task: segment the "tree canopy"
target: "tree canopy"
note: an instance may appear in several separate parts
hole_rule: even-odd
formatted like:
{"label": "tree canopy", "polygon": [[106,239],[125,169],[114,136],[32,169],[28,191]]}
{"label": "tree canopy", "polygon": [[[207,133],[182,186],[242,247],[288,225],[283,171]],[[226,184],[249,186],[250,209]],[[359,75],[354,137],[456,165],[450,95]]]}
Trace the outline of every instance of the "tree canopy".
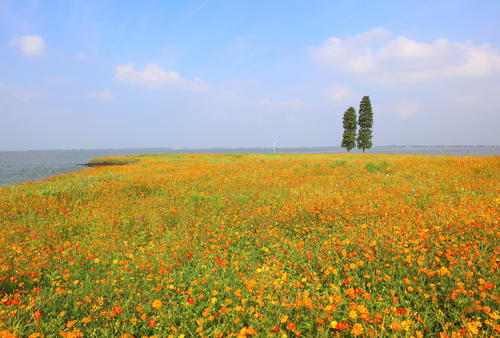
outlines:
{"label": "tree canopy", "polygon": [[348,152],[356,146],[356,128],[357,130],[356,113],[355,108],[351,106],[345,112],[343,118],[343,125],[344,129],[343,138],[341,144],[342,147],[346,148]]}
{"label": "tree canopy", "polygon": [[357,138],[357,144],[358,148],[363,150],[364,153],[366,148],[367,149],[371,148],[373,144],[372,141],[373,114],[369,96],[364,96],[361,101],[360,105],[358,118],[359,132]]}

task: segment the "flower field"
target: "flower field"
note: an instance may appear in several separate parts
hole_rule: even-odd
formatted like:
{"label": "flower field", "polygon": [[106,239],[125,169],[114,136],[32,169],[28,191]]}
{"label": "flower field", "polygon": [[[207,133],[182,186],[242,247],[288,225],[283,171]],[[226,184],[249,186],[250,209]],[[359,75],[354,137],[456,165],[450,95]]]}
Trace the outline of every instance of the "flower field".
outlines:
{"label": "flower field", "polygon": [[0,336],[156,336],[160,337],[221,336],[450,336],[500,336],[499,271],[500,157],[399,156],[395,155],[237,155],[180,155],[136,156],[137,163],[88,169],[36,182],[0,188]]}

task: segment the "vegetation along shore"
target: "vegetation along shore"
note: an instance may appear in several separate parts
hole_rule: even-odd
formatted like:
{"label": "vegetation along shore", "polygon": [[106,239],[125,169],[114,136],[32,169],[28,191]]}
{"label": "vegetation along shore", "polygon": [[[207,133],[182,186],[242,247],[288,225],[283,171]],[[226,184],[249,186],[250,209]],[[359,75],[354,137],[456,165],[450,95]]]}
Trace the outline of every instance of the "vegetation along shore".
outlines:
{"label": "vegetation along shore", "polygon": [[0,336],[154,336],[319,336],[500,336],[498,287],[500,278],[499,265],[500,156],[473,157],[339,154],[331,155],[177,154],[100,158],[90,163],[128,163],[120,166],[101,166],[25,184],[0,187]]}

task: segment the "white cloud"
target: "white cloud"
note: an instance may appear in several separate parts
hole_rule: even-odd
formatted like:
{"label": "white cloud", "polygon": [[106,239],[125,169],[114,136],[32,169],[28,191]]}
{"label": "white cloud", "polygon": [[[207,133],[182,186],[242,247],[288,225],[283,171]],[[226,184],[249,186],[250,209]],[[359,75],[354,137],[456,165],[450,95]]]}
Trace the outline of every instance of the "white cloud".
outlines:
{"label": "white cloud", "polygon": [[26,104],[28,104],[46,95],[46,93],[41,91],[37,89],[29,88],[18,88],[6,85],[7,84],[0,83],[0,92],[5,98],[9,97],[14,99],[16,102],[20,102]]}
{"label": "white cloud", "polygon": [[89,57],[85,54],[80,52],[74,55],[75,59],[82,62],[87,62],[89,61]]}
{"label": "white cloud", "polygon": [[26,35],[12,39],[8,45],[18,47],[21,54],[25,56],[34,56],[42,54],[46,46],[44,40],[40,36],[36,35]]}
{"label": "white cloud", "polygon": [[257,121],[261,123],[267,121],[265,120],[280,118],[289,121],[296,121],[300,116],[304,116],[305,113],[309,115],[318,109],[318,106],[312,103],[299,98],[284,100],[277,100],[266,98],[262,98],[255,101],[250,101],[248,106],[255,106],[253,116],[255,121]]}
{"label": "white cloud", "polygon": [[351,93],[350,89],[346,86],[331,86],[333,87],[328,87],[323,90],[324,95],[330,100],[336,102],[341,102],[347,96]]}
{"label": "white cloud", "polygon": [[366,32],[361,33],[357,34],[354,38],[350,38],[353,44],[366,45],[380,43],[382,43],[386,41],[392,36],[391,32],[383,28],[378,27]]}
{"label": "white cloud", "polygon": [[36,91],[37,90],[25,89],[13,89],[11,93],[13,97],[23,102],[24,103],[29,103],[41,96],[40,92]]}
{"label": "white cloud", "polygon": [[164,71],[158,63],[153,63],[145,66],[143,70],[135,70],[133,62],[128,64],[115,66],[116,72],[114,78],[117,81],[131,85],[151,89],[165,88],[186,90],[193,91],[201,91],[207,89],[207,84],[198,78],[191,80],[183,79],[178,72],[170,71]]}
{"label": "white cloud", "polygon": [[113,100],[114,98],[114,96],[111,91],[107,90],[102,90],[104,91],[96,92],[92,92],[88,93],[87,97],[88,99],[97,100]]}
{"label": "white cloud", "polygon": [[272,100],[268,98],[262,98],[257,101],[259,104],[264,106],[268,108],[275,109],[296,110],[300,110],[307,106],[307,103],[300,99],[300,98],[288,100]]}
{"label": "white cloud", "polygon": [[403,118],[408,118],[412,116],[417,112],[419,111],[419,106],[416,102],[408,101],[404,101],[399,103],[396,105],[396,111],[397,115]]}
{"label": "white cloud", "polygon": [[312,57],[317,64],[337,71],[351,73],[376,82],[388,83],[417,82],[439,79],[447,79],[473,77],[483,77],[500,72],[500,55],[497,50],[488,44],[474,45],[470,42],[452,42],[444,38],[438,39],[431,43],[418,42],[403,36],[391,39],[391,32],[378,28],[371,31],[343,39],[332,37],[326,40],[322,46],[311,49]]}

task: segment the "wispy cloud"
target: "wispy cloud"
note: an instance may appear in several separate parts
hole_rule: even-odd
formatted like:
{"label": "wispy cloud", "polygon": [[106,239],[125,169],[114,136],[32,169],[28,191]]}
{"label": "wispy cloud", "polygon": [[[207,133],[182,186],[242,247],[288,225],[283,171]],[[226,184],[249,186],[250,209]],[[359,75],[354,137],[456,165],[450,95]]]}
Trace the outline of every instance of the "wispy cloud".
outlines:
{"label": "wispy cloud", "polygon": [[78,54],[77,52],[74,56],[75,59],[82,62],[87,62],[89,61],[89,57],[85,54],[80,52]]}
{"label": "wispy cloud", "polygon": [[113,100],[114,98],[114,96],[111,91],[107,90],[103,90],[103,91],[96,92],[92,92],[88,93],[87,98],[93,100],[107,100],[105,101]]}
{"label": "wispy cloud", "polygon": [[182,78],[180,74],[174,71],[164,71],[158,63],[152,63],[145,66],[143,70],[136,70],[133,63],[123,65],[117,65],[114,79],[119,82],[125,83],[134,86],[150,89],[157,89],[161,88],[174,89],[193,91],[202,91],[206,89],[208,85],[197,77],[192,80]]}
{"label": "wispy cloud", "polygon": [[431,43],[418,42],[403,36],[392,38],[390,32],[380,28],[343,39],[336,37],[331,37],[325,41],[323,45],[311,49],[312,57],[318,65],[337,71],[355,74],[367,80],[384,83],[419,82],[437,79],[445,79],[483,77],[500,72],[500,53],[489,44],[475,45],[470,42],[452,42],[445,38],[438,39]]}
{"label": "wispy cloud", "polygon": [[325,88],[323,91],[325,97],[332,101],[336,102],[340,102],[344,100],[351,92],[351,90],[346,86],[342,86],[336,85],[338,86],[333,86]]}
{"label": "wispy cloud", "polygon": [[13,46],[18,48],[20,53],[25,56],[36,56],[41,54],[44,52],[46,45],[43,39],[38,35],[24,35],[22,36],[11,39],[9,45]]}
{"label": "wispy cloud", "polygon": [[34,88],[22,88],[9,86],[0,82],[0,93],[7,97],[11,97],[16,101],[24,104],[28,104],[46,95],[46,93]]}

